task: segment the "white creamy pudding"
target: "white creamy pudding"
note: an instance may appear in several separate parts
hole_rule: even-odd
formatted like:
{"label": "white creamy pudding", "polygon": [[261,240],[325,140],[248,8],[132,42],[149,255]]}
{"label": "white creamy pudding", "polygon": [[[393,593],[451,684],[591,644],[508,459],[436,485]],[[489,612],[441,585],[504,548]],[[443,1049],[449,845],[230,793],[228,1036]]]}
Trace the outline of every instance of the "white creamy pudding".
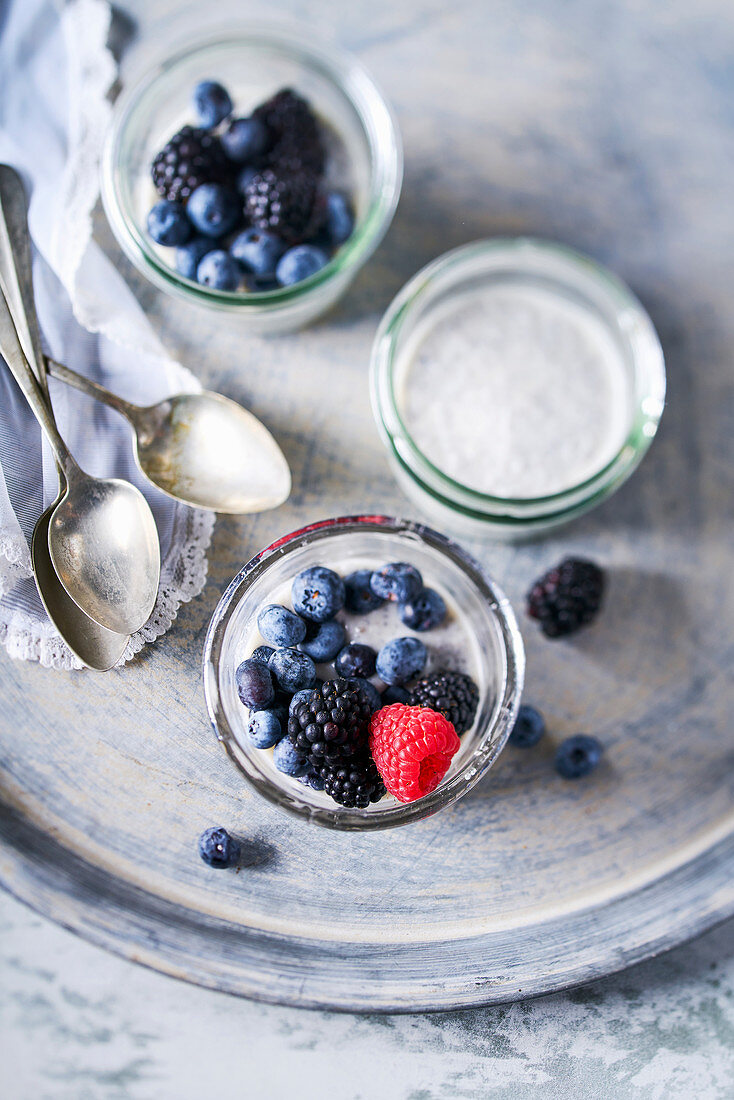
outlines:
{"label": "white creamy pudding", "polygon": [[621,449],[630,430],[632,398],[623,351],[602,319],[565,295],[547,288],[503,282],[448,299],[417,325],[405,343],[396,366],[395,383],[396,401],[407,431],[422,454],[444,474],[467,487],[493,496],[526,499],[563,492],[587,480],[609,463]]}

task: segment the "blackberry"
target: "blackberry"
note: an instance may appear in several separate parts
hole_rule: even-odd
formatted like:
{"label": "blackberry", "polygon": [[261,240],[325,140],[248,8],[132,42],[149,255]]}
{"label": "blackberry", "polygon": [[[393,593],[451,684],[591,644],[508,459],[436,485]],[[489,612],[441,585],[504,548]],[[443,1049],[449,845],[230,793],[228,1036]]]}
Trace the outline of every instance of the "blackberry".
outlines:
{"label": "blackberry", "polygon": [[293,709],[288,721],[288,736],[296,751],[318,768],[323,765],[336,766],[367,753],[368,727],[373,708],[360,687],[340,677],[315,688],[310,696]]}
{"label": "blackberry", "polygon": [[605,582],[604,572],[594,563],[586,559],[568,558],[549,571],[534,584],[527,595],[527,612],[529,616],[538,620],[544,634],[551,639],[570,634],[587,624],[595,617],[601,605]]}
{"label": "blackberry", "polygon": [[174,135],[156,156],[151,164],[151,174],[157,193],[167,200],[185,203],[195,189],[204,183],[216,182],[221,183],[228,182],[229,167],[218,137],[204,130],[186,125]]}
{"label": "blackberry", "polygon": [[324,172],[325,152],[318,122],[307,101],[292,90],[287,88],[281,90],[257,108],[253,113],[254,118],[265,124],[270,136],[270,146],[263,159],[264,166],[273,168],[283,175],[305,171],[318,177]]}
{"label": "blackberry", "polygon": [[434,674],[419,681],[411,690],[410,705],[431,709],[440,713],[452,723],[457,733],[462,734],[470,728],[474,720],[479,700],[479,692],[477,686],[469,676],[457,671],[440,670]]}
{"label": "blackberry", "polygon": [[302,171],[285,174],[267,167],[253,177],[245,187],[245,212],[252,226],[263,231],[271,231],[290,245],[313,235],[317,231],[323,212],[318,196],[318,181],[313,174]]}
{"label": "blackberry", "polygon": [[343,764],[321,765],[319,772],[324,782],[324,790],[334,801],[348,808],[365,808],[371,803],[379,801],[385,795],[385,787],[373,759],[367,754],[363,754]]}

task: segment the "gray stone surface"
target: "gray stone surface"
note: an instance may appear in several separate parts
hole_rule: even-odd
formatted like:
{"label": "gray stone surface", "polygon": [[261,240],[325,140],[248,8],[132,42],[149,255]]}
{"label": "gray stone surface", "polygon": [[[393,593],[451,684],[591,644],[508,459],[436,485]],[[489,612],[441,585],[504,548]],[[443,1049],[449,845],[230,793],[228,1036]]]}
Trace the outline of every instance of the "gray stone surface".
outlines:
{"label": "gray stone surface", "polygon": [[[661,332],[673,387],[660,439],[632,487],[574,530],[575,544],[599,546],[621,529],[637,531],[641,555],[665,548],[691,571],[721,560],[690,552],[690,532],[708,516],[701,503],[715,482],[724,508],[732,473],[725,453],[707,451],[708,416],[718,401],[725,417],[732,342],[730,299],[734,229],[731,214],[734,120],[731,109],[734,14],[725,0],[659,4],[652,0],[461,1],[450,6],[430,0],[292,3],[279,7],[315,22],[363,57],[396,105],[406,145],[406,182],[395,226],[378,255],[334,314],[304,334],[264,344],[160,296],[120,263],[170,349],[206,381],[247,403],[281,438],[296,478],[287,525],[398,500],[367,410],[366,359],[377,319],[394,292],[423,263],[451,246],[488,234],[527,232],[563,240],[607,262],[640,293]],[[734,925],[727,925],[667,956],[580,991],[510,1007],[419,1018],[339,1017],[254,1005],[186,986],[105,955],[3,898],[1,932],[3,957],[0,1078],[9,1097],[158,1097],[323,1095],[429,1100],[468,1097],[723,1097],[732,1095]],[[279,523],[272,518],[219,523],[212,550],[209,586],[135,675],[144,687],[152,662],[190,685],[178,708],[199,703],[191,660],[222,586]],[[24,715],[28,696],[72,709],[73,692],[54,673],[4,663],[12,678],[15,714]],[[182,26],[175,0],[128,0],[143,37],[162,43]],[[295,363],[301,377],[328,385],[330,402],[306,404],[285,386]],[[516,597],[525,575],[513,572],[508,550],[485,552]],[[658,496],[663,472],[669,488],[676,470],[694,491],[684,498]],[[560,533],[548,545],[548,559],[568,544]],[[659,521],[658,544],[648,536],[652,519]],[[101,218],[98,235],[115,252]],[[666,630],[664,614],[652,627]],[[329,485],[328,509],[320,488]]]}

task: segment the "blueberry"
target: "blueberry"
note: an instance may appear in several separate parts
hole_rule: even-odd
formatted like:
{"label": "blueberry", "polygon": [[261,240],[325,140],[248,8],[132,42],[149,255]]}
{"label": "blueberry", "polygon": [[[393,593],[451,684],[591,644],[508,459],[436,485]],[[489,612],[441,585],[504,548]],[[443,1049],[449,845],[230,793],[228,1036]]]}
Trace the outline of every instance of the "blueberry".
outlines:
{"label": "blueberry", "polygon": [[281,648],[276,650],[269,662],[269,669],[275,677],[281,690],[295,693],[300,690],[313,687],[316,680],[315,665],[311,658],[306,654],[290,648]]}
{"label": "blueberry", "polygon": [[519,747],[533,747],[541,738],[545,732],[545,721],[541,713],[535,708],[529,705],[522,705],[519,709],[514,727],[509,737],[509,744]]}
{"label": "blueberry", "polygon": [[244,197],[247,188],[250,183],[258,174],[258,170],[252,166],[246,166],[238,173],[236,183],[237,191]]}
{"label": "blueberry", "polygon": [[198,232],[209,238],[220,238],[232,230],[241,218],[241,203],[236,194],[226,187],[217,183],[204,183],[197,187],[190,196],[186,210],[189,219]]}
{"label": "blueberry", "polygon": [[325,785],[325,781],[321,775],[314,769],[313,769],[298,777],[298,781],[316,790],[320,791],[324,790]]}
{"label": "blueberry", "polygon": [[376,609],[383,604],[384,600],[373,592],[370,586],[372,571],[368,569],[360,569],[350,574],[344,579],[345,589],[345,607],[354,614],[364,614]]}
{"label": "blueberry", "polygon": [[375,673],[377,655],[373,647],[360,643],[350,643],[341,650],[337,656],[335,663],[335,668],[338,674],[348,679],[354,677],[368,678]]}
{"label": "blueberry", "polygon": [[447,612],[444,600],[434,589],[425,588],[413,599],[400,604],[398,611],[401,621],[410,628],[417,631],[426,631],[439,626],[445,619]]}
{"label": "blueberry", "polygon": [[300,282],[312,276],[328,264],[328,256],[323,250],[313,245],[302,244],[289,249],[278,262],[276,270],[277,281],[282,286],[289,286]]}
{"label": "blueberry", "polygon": [[270,142],[270,134],[264,123],[257,116],[248,118],[238,118],[231,120],[227,128],[221,135],[221,143],[228,158],[237,163],[244,163],[252,160],[265,152]]}
{"label": "blueberry", "polygon": [[289,706],[289,715],[293,715],[297,707],[303,702],[309,701],[316,685],[314,687],[302,689],[296,692],[291,698]]}
{"label": "blueberry", "polygon": [[306,773],[311,769],[308,760],[299,754],[289,737],[284,737],[273,749],[273,761],[276,769],[291,777],[298,777]]}
{"label": "blueberry", "polygon": [[425,645],[418,639],[411,637],[400,637],[388,641],[379,652],[376,663],[378,676],[387,684],[402,684],[412,679],[420,673],[425,666],[427,658],[427,651]]}
{"label": "blueberry", "polygon": [[267,641],[278,647],[294,647],[306,637],[306,623],[297,614],[281,605],[271,604],[262,609],[258,615],[257,622],[258,628],[261,634]]}
{"label": "blueberry", "polygon": [[300,572],[294,579],[292,586],[292,598],[294,610],[305,618],[317,622],[323,622],[334,617],[344,604],[345,590],[343,581],[333,570],[320,566],[314,566]]}
{"label": "blueberry", "polygon": [[196,276],[198,283],[217,290],[228,291],[236,290],[241,280],[241,273],[237,263],[225,250],[214,250],[207,253],[198,265]]}
{"label": "blueberry", "polygon": [[406,689],[398,685],[390,685],[384,691],[381,696],[381,706],[387,706],[396,703],[400,703],[404,705],[411,705],[411,693]]}
{"label": "blueberry", "polygon": [[152,207],[147,216],[147,229],[150,236],[156,243],[166,246],[178,246],[187,241],[191,233],[191,225],[186,216],[186,212],[181,204],[168,200],[161,200]]}
{"label": "blueberry", "polygon": [[212,128],[216,126],[231,113],[233,105],[230,96],[224,87],[216,81],[206,80],[197,84],[193,93],[193,102],[199,124],[203,128]]}
{"label": "blueberry", "polygon": [[230,247],[231,254],[240,264],[246,272],[254,276],[259,280],[271,280],[275,272],[277,264],[285,249],[284,243],[273,233],[255,228],[250,228],[239,233]]}
{"label": "blueberry", "polygon": [[255,649],[252,654],[250,660],[258,661],[266,665],[268,664],[270,658],[275,651],[273,647],[266,645],[262,645]]}
{"label": "blueberry", "polygon": [[350,681],[360,687],[367,698],[373,712],[377,711],[384,705],[380,693],[371,681],[365,678],[357,676],[358,677],[351,677]]}
{"label": "blueberry", "polygon": [[175,266],[180,275],[195,281],[198,265],[205,255],[212,250],[212,241],[203,237],[196,237],[176,249]]}
{"label": "blueberry", "polygon": [[338,192],[330,192],[326,199],[326,232],[330,241],[334,245],[342,245],[351,235],[354,228],[354,216],[348,199],[342,194]]}
{"label": "blueberry", "polygon": [[556,770],[561,776],[567,779],[574,779],[584,777],[594,770],[599,763],[603,752],[603,747],[597,739],[589,735],[579,734],[565,739],[558,747],[554,761]]}
{"label": "blueberry", "polygon": [[250,658],[242,662],[238,667],[235,674],[235,678],[238,694],[244,705],[254,708],[265,708],[275,700],[275,689],[271,673],[267,667],[260,661]]}
{"label": "blueberry", "polygon": [[335,619],[331,619],[319,624],[310,624],[315,628],[300,645],[301,651],[307,654],[317,663],[324,663],[333,660],[344,646],[346,639],[346,632],[342,623]]}
{"label": "blueberry", "polygon": [[381,570],[372,573],[370,583],[372,591],[380,598],[401,603],[407,603],[417,598],[423,588],[422,576],[416,568],[409,564],[400,562],[386,564]]}
{"label": "blueberry", "polygon": [[198,844],[200,856],[209,866],[216,868],[227,868],[236,863],[240,855],[240,843],[229,834],[225,828],[218,826],[208,828],[201,834]]}
{"label": "blueberry", "polygon": [[247,730],[248,737],[255,747],[259,749],[265,749],[273,746],[287,733],[287,725],[284,729],[281,722],[282,714],[277,710],[264,709],[251,712],[248,723]]}

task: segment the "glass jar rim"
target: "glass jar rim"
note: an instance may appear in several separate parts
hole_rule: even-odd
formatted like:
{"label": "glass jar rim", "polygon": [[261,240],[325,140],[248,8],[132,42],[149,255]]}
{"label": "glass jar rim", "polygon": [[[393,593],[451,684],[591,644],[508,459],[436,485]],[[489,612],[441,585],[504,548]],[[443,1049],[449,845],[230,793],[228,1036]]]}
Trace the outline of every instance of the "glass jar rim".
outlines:
{"label": "glass jar rim", "polygon": [[[214,611],[207,632],[203,653],[203,680],[207,709],[215,734],[242,775],[271,802],[294,815],[327,827],[353,831],[378,830],[403,825],[430,815],[452,804],[473,788],[490,768],[506,744],[515,722],[524,683],[525,651],[519,627],[508,598],[482,565],[453,540],[418,522],[375,514],[339,516],[316,522],[280,537],[253,557],[233,578]],[[270,563],[314,539],[319,541],[330,534],[369,531],[419,539],[466,574],[491,609],[496,623],[504,661],[501,682],[498,687],[494,724],[487,728],[474,751],[457,772],[430,794],[415,802],[374,810],[368,814],[340,807],[330,811],[310,807],[246,770],[233,751],[231,741],[236,739],[224,709],[219,681],[219,662],[227,628],[234,611],[251,586],[267,569]],[[489,732],[499,734],[490,745]]]}
{"label": "glass jar rim", "polygon": [[[514,238],[501,237],[475,241],[442,254],[419,271],[396,295],[383,317],[372,347],[370,384],[373,412],[383,441],[399,465],[419,487],[447,507],[473,518],[499,524],[561,522],[605,499],[623,483],[640,462],[653,440],[664,406],[666,379],[662,348],[651,319],[637,298],[621,279],[589,257],[563,244],[525,236]],[[470,270],[476,264],[485,264],[485,274],[501,270],[501,264],[519,264],[546,260],[581,278],[591,288],[603,296],[617,318],[619,329],[629,342],[635,381],[639,381],[642,368],[648,373],[646,392],[636,398],[628,434],[616,454],[594,473],[568,488],[549,495],[514,497],[486,493],[456,480],[439,468],[421,451],[406,427],[393,386],[397,342],[404,329],[435,287]],[[531,274],[516,267],[514,274]]]}
{"label": "glass jar rim", "polygon": [[[364,64],[347,50],[313,37],[313,29],[292,19],[271,18],[235,21],[209,31],[206,37],[188,35],[153,58],[147,56],[145,68],[118,97],[103,153],[101,168],[101,195],[105,212],[120,246],[137,269],[158,286],[190,301],[244,314],[276,312],[305,298],[342,276],[358,269],[372,254],[388,228],[399,199],[403,174],[403,152],[399,129],[393,109]],[[167,72],[198,54],[222,46],[232,47],[239,43],[251,47],[258,44],[287,53],[321,75],[349,101],[356,114],[369,148],[371,173],[369,205],[350,237],[322,269],[295,285],[264,291],[237,292],[216,290],[188,280],[163,262],[142,232],[123,197],[121,174],[118,170],[120,149],[130,120],[141,97]],[[390,142],[378,142],[380,126],[387,127]]]}

